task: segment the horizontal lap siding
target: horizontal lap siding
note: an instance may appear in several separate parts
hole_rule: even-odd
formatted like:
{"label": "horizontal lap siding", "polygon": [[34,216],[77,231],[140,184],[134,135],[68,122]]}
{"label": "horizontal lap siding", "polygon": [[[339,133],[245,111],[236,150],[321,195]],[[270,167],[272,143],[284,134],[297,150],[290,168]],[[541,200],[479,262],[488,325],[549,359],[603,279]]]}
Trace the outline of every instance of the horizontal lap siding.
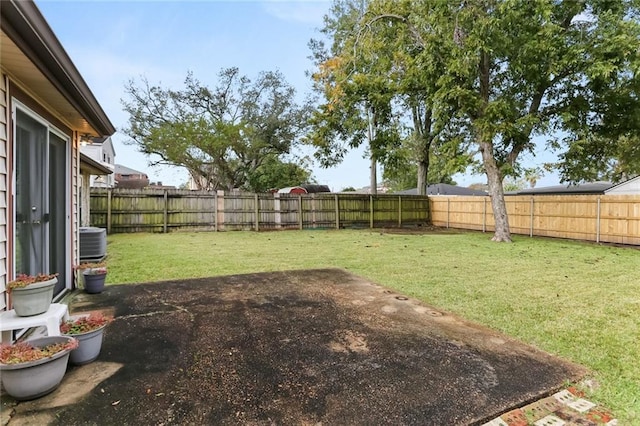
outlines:
{"label": "horizontal lap siding", "polygon": [[8,267],[7,262],[8,241],[7,236],[7,209],[8,199],[7,184],[8,138],[9,130],[8,126],[9,120],[8,97],[5,78],[4,74],[0,73],[0,310],[6,309],[5,288],[7,281],[7,271]]}

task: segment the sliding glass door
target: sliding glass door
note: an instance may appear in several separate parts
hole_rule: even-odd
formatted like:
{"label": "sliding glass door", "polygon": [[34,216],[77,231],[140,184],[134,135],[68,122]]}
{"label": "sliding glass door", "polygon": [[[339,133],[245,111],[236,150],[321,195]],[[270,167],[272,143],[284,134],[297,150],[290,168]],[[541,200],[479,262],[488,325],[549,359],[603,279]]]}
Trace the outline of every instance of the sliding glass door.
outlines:
{"label": "sliding glass door", "polygon": [[68,231],[67,174],[68,142],[45,123],[18,109],[16,111],[15,152],[15,274],[59,273],[56,294],[65,288],[68,272]]}

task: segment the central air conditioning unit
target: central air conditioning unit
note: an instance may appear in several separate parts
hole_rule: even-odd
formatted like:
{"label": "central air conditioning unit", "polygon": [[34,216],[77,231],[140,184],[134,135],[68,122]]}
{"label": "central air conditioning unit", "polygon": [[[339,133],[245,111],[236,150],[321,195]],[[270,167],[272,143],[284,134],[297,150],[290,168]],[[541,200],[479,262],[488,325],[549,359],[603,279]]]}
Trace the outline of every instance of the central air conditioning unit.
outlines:
{"label": "central air conditioning unit", "polygon": [[106,229],[94,227],[81,227],[79,234],[80,262],[98,262],[102,260],[106,257]]}

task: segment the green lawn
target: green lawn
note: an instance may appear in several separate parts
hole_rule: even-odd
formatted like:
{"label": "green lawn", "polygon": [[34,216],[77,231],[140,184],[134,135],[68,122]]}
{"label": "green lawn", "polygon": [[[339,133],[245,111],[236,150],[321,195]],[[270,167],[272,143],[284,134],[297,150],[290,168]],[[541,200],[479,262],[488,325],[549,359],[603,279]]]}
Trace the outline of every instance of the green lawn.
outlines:
{"label": "green lawn", "polygon": [[590,398],[611,408],[621,421],[621,425],[640,424],[640,250],[558,240],[515,237],[514,244],[500,244],[489,241],[491,235],[482,233],[384,234],[368,231],[322,231],[143,234],[112,235],[108,240],[109,266],[109,283],[131,283],[254,272],[333,267],[342,268],[441,308],[496,329],[589,368],[601,386]]}

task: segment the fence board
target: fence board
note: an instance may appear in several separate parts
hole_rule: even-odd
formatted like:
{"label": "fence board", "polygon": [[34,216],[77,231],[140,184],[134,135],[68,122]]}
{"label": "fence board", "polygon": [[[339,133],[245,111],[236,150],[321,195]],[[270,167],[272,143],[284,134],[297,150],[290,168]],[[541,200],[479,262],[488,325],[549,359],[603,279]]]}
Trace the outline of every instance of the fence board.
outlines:
{"label": "fence board", "polygon": [[356,228],[369,227],[373,221],[374,227],[423,225],[429,223],[428,197],[418,196],[379,195],[372,197],[367,194],[264,194],[145,189],[141,190],[103,189],[94,188],[91,192],[91,225],[109,229],[109,233],[134,232],[169,232],[177,230],[255,230]]}
{"label": "fence board", "polygon": [[[509,196],[505,197],[511,232],[515,234],[533,235],[636,245],[640,245],[640,195],[546,195],[544,196]],[[430,196],[432,223],[437,226],[466,229],[494,231],[494,223],[490,197]]]}

